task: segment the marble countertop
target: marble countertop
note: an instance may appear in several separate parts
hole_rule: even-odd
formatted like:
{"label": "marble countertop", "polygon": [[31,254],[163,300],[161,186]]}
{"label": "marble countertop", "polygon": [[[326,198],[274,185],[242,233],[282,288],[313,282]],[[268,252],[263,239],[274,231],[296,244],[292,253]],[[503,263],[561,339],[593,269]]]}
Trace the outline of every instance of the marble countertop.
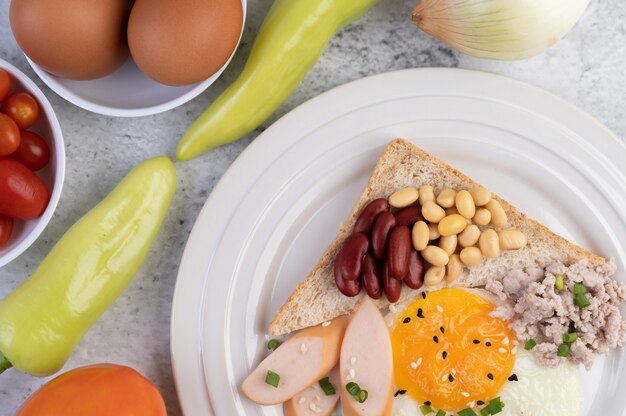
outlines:
{"label": "marble countertop", "polygon": [[[249,136],[237,142],[212,151],[190,162],[177,164],[178,191],[166,220],[147,260],[133,282],[86,335],[63,370],[93,363],[112,362],[132,366],[157,384],[164,396],[170,416],[180,415],[171,367],[169,329],[171,304],[179,262],[188,236],[198,213],[217,182],[236,157],[264,128],[301,103],[333,87],[369,75],[406,68],[439,66],[469,68],[499,73],[537,85],[577,105],[593,115],[622,138],[626,137],[626,3],[622,0],[593,0],[583,19],[565,39],[546,53],[523,62],[500,62],[475,59],[457,53],[413,27],[409,20],[410,12],[416,0],[384,0],[370,13],[335,36],[326,51],[295,92],[273,116]],[[177,141],[186,128],[235,77],[243,66],[256,32],[272,1],[268,0],[249,1],[248,18],[241,46],[232,63],[217,83],[196,99],[174,110],[154,116],[132,119],[112,118],[90,113],[65,101],[44,85],[31,70],[11,34],[8,19],[9,0],[0,0],[0,57],[19,67],[40,86],[56,110],[65,136],[67,156],[67,169],[63,194],[52,220],[39,239],[20,257],[0,270],[0,298],[5,296],[28,277],[63,233],[91,207],[101,200],[131,168],[148,157],[164,154],[173,155]],[[0,377],[0,415],[12,415],[21,403],[46,380],[10,370]]]}

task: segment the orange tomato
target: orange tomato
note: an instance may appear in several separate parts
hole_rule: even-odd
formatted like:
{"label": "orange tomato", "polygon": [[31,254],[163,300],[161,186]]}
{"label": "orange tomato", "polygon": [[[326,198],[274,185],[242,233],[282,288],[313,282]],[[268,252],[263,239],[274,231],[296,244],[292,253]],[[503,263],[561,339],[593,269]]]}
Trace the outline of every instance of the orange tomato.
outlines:
{"label": "orange tomato", "polygon": [[15,416],[166,416],[167,414],[162,396],[154,385],[139,373],[131,368],[112,364],[99,364],[72,370],[57,377],[46,384],[26,401],[18,411]]}

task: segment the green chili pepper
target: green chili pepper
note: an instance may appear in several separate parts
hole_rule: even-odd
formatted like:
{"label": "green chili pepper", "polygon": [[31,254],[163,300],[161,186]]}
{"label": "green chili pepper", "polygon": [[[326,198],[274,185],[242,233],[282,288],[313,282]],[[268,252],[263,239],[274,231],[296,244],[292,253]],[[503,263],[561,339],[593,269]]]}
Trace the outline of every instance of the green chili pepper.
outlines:
{"label": "green chili pepper", "polygon": [[[7,360],[19,371],[43,377],[54,373],[60,369],[84,334],[125,288],[142,264],[159,229],[175,192],[176,176],[174,165],[166,156],[146,161],[133,169],[107,197],[72,226],[53,248],[31,277],[0,303],[0,363]],[[0,365],[0,373],[7,366]]]}
{"label": "green chili pepper", "polygon": [[275,0],[259,31],[246,65],[236,81],[227,88],[190,127],[182,138],[177,148],[177,159],[189,160],[214,147],[225,144],[240,138],[253,130],[271,115],[295,89],[322,53],[330,39],[335,33],[365,13],[380,0]]}

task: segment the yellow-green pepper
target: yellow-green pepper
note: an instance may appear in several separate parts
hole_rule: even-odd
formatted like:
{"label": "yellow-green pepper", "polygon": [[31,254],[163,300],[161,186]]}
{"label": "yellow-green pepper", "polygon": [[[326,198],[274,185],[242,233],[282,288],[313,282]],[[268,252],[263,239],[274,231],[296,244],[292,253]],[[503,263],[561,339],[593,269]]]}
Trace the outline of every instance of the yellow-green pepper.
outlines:
{"label": "yellow-green pepper", "polygon": [[320,56],[331,37],[339,30],[362,15],[381,0],[275,0],[260,29],[245,67],[236,81],[228,87],[188,129],[177,146],[177,159],[189,160],[212,148],[238,139],[253,130],[271,115],[293,91]]}
{"label": "yellow-green pepper", "polygon": [[20,371],[39,376],[51,375],[61,369],[74,348],[86,332],[129,283],[143,262],[160,227],[175,192],[176,174],[173,163],[166,157],[158,157],[144,162],[133,169],[107,197],[72,226],[53,248],[31,277],[0,303],[0,372],[11,364]]}

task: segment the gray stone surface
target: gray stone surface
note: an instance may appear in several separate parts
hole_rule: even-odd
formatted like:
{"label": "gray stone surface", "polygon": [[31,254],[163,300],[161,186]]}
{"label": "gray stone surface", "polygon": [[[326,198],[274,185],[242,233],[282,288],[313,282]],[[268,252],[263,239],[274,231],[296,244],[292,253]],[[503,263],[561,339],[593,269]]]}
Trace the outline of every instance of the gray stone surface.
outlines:
{"label": "gray stone surface", "polygon": [[[242,140],[210,152],[188,163],[178,163],[178,191],[168,216],[145,264],[130,286],[91,329],[76,349],[65,370],[92,363],[113,362],[132,366],[156,383],[164,395],[170,415],[180,415],[172,374],[169,350],[169,328],[171,303],[179,262],[185,243],[198,212],[218,180],[236,157],[264,128],[301,103],[331,88],[365,76],[405,68],[439,66],[470,68],[500,73],[540,86],[583,108],[623,138],[626,134],[626,3],[622,0],[594,0],[578,26],[558,45],[540,56],[521,62],[498,62],[476,59],[461,55],[413,27],[408,19],[414,0],[385,0],[360,21],[348,27],[331,41],[330,46],[296,91],[278,111],[254,133]],[[64,132],[67,151],[67,168],[64,192],[54,217],[38,241],[19,258],[0,270],[0,297],[4,296],[26,279],[67,228],[110,191],[127,171],[147,157],[163,154],[173,154],[178,139],[190,123],[240,71],[262,19],[270,4],[271,0],[250,0],[248,19],[242,44],[233,62],[218,82],[198,98],[174,110],[159,115],[133,119],[110,118],[87,112],[63,100],[44,85],[31,70],[11,35],[8,19],[9,0],[0,0],[0,57],[16,65],[37,82],[54,106]],[[10,370],[0,377],[0,415],[12,415],[23,400],[46,381]]]}

